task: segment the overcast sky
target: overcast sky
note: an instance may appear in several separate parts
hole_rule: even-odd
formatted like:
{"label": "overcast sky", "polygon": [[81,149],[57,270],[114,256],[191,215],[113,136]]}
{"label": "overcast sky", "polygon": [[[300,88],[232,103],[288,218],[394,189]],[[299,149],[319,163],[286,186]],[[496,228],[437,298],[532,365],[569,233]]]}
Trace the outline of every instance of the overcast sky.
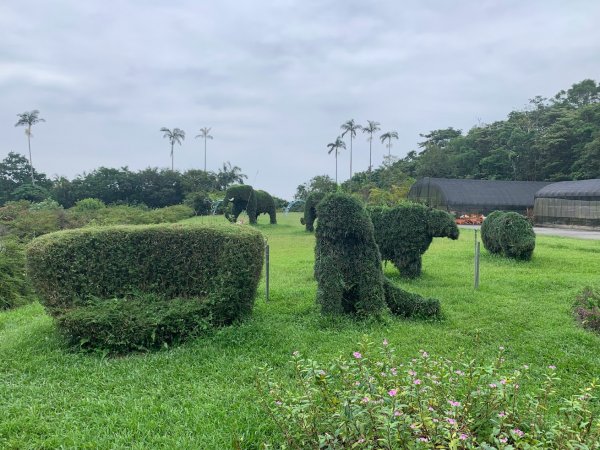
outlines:
{"label": "overcast sky", "polygon": [[[297,186],[318,174],[335,175],[334,159],[325,146],[340,134],[340,124],[351,118],[362,124],[368,119],[381,122],[383,131],[397,130],[401,139],[393,143],[392,154],[402,157],[420,141],[419,133],[452,126],[466,131],[477,123],[499,120],[537,94],[547,96],[586,78],[600,80],[600,1],[450,1],[261,0],[249,1],[61,0],[1,0],[0,15],[0,159],[12,151],[27,154],[27,143],[23,128],[14,128],[18,113],[38,108],[46,122],[34,127],[32,145],[34,167],[49,175],[73,176],[100,166],[138,168],[170,166],[169,145],[158,130],[162,127],[185,129],[188,138],[175,151],[175,168],[181,170],[203,167],[203,144],[195,138],[201,127],[211,126],[214,139],[208,145],[208,169],[216,171],[225,160],[241,167],[250,184],[284,198],[291,198]],[[363,134],[354,143],[354,170],[365,170],[368,165],[368,144]],[[349,151],[339,156],[340,180],[349,178]],[[379,166],[386,151],[378,140],[373,142],[374,164]]]}

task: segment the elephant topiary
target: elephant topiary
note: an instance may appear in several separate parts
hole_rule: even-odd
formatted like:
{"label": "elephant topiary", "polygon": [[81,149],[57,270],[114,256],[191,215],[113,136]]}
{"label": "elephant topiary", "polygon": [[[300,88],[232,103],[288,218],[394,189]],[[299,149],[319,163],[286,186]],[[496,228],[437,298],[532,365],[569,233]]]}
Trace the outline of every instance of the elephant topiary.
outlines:
{"label": "elephant topiary", "polygon": [[258,190],[254,190],[252,186],[248,185],[235,185],[229,187],[225,194],[225,198],[222,205],[225,211],[225,216],[229,221],[233,222],[237,221],[238,216],[245,210],[247,213],[251,224],[257,224],[257,216],[264,213],[269,214],[271,224],[276,224],[276,213],[274,200],[271,195],[264,191]]}
{"label": "elephant topiary", "polygon": [[326,194],[322,192],[313,192],[308,195],[305,204],[304,212],[304,216],[300,220],[301,224],[305,225],[306,231],[310,232],[314,231],[314,223],[317,217],[317,211],[316,209],[319,202],[324,198]]}
{"label": "elephant topiary", "polygon": [[493,211],[483,222],[481,228],[481,237],[485,248],[491,253],[499,254],[506,257],[522,260],[531,260],[535,245],[535,233],[531,224],[526,218],[515,212]]}
{"label": "elephant topiary", "polygon": [[452,216],[444,211],[428,208],[420,204],[407,202],[391,208],[383,207],[375,207],[369,209],[375,232],[375,238],[383,260],[390,261],[395,265],[403,277],[412,278],[420,276],[422,265],[422,255],[429,247],[434,237],[447,237],[454,240],[458,239],[459,231]]}
{"label": "elephant topiary", "polygon": [[398,288],[385,278],[381,266],[381,257],[375,239],[373,225],[363,205],[356,199],[346,194],[338,193],[328,195],[316,206],[319,219],[316,229],[316,241],[314,274],[318,283],[317,300],[324,314],[354,313],[361,316],[378,315],[389,309],[394,314],[405,316],[438,316],[440,311],[439,301],[434,299],[426,299]]}

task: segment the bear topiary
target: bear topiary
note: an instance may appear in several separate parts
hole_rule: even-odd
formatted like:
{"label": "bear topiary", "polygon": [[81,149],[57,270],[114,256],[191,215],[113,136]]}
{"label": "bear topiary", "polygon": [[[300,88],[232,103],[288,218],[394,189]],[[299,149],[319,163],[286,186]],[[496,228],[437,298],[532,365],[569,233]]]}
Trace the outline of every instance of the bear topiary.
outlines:
{"label": "bear topiary", "polygon": [[391,208],[385,207],[373,207],[368,210],[374,225],[375,239],[381,253],[382,259],[391,261],[400,272],[403,277],[412,278],[420,276],[422,265],[422,256],[429,247],[434,237],[446,237],[455,240],[459,237],[459,231],[452,216],[444,211],[429,208],[420,204],[407,202]]}
{"label": "bear topiary", "polygon": [[305,225],[306,231],[310,232],[314,231],[314,223],[317,217],[317,206],[320,201],[324,198],[326,194],[322,192],[313,192],[309,194],[306,200],[304,210],[304,216],[300,220],[301,224]]}
{"label": "bear topiary", "polygon": [[[232,222],[236,222],[239,215],[245,210],[247,213],[251,224],[257,224],[257,215],[264,214],[269,214],[271,224],[276,224],[276,217],[275,202],[271,195],[264,191],[254,190],[252,186],[248,185],[232,185],[227,190],[222,205],[227,219]],[[228,207],[231,202],[231,208]]]}
{"label": "bear topiary", "polygon": [[510,258],[521,260],[531,260],[535,246],[535,233],[529,220],[515,212],[511,212],[493,211],[484,221],[481,227],[481,235],[484,246],[490,253],[497,254]]}
{"label": "bear topiary", "polygon": [[319,219],[316,229],[316,241],[314,274],[318,283],[317,300],[324,314],[354,313],[361,316],[378,315],[389,308],[393,313],[407,317],[414,315],[437,316],[440,312],[439,301],[432,299],[424,299],[417,295],[408,293],[396,287],[390,282],[385,280],[381,266],[381,258],[374,236],[373,225],[366,210],[358,200],[346,194],[338,193],[328,195],[316,206]]}

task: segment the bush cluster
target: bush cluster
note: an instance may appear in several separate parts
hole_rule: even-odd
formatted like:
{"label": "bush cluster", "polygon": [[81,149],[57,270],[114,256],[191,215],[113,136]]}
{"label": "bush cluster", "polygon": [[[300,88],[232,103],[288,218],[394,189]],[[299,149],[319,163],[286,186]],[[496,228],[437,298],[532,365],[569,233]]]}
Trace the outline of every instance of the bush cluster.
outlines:
{"label": "bush cluster", "polygon": [[382,346],[376,349],[372,343],[360,344],[351,357],[339,358],[325,365],[304,358],[294,351],[292,363],[295,376],[291,384],[283,385],[276,381],[269,367],[261,369],[256,379],[263,406],[279,433],[273,440],[273,448],[283,445],[287,448],[368,449],[382,448],[387,449],[511,449],[599,449],[600,425],[598,398],[600,387],[595,380],[574,397],[558,399],[559,411],[549,408],[554,392],[553,386],[559,380],[554,365],[544,369],[541,376],[532,376],[527,366],[511,371],[505,369],[502,347],[496,360],[486,365],[462,355],[457,361],[431,357],[425,350],[411,360],[400,360],[385,339]]}
{"label": "bush cluster", "polygon": [[587,287],[576,297],[574,308],[575,315],[580,324],[587,329],[595,332],[600,333],[600,290],[592,287]]}
{"label": "bush cluster", "polygon": [[[259,231],[235,226],[176,225],[119,226],[62,231],[40,237],[31,242],[27,251],[27,262],[29,274],[42,303],[71,341],[77,340],[84,346],[97,346],[119,352],[147,346],[151,335],[152,346],[158,346],[186,336],[187,330],[204,327],[204,321],[216,326],[228,324],[251,313],[263,262],[264,241]],[[198,324],[189,324],[192,319]]]}
{"label": "bush cluster", "polygon": [[314,274],[318,283],[317,294],[317,302],[325,314],[353,313],[362,316],[377,315],[389,309],[392,313],[405,317],[436,317],[440,315],[439,301],[432,299],[425,299],[415,294],[411,294],[395,286],[384,277],[381,265],[381,257],[374,236],[373,224],[361,202],[345,193],[328,194],[317,206],[317,212],[319,219],[316,229],[316,241]]}
{"label": "bush cluster", "polygon": [[309,194],[305,202],[304,209],[304,216],[300,220],[303,225],[305,225],[306,231],[310,232],[314,231],[314,223],[317,217],[317,206],[321,200],[325,197],[325,193],[316,191]]}
{"label": "bush cluster", "polygon": [[485,248],[491,253],[498,254],[510,258],[521,260],[531,260],[535,246],[535,233],[531,224],[527,219],[518,213],[512,212],[494,211],[485,219],[481,227],[481,237]]}
{"label": "bush cluster", "polygon": [[6,238],[0,240],[0,310],[8,309],[20,306],[31,301],[33,293],[28,278],[26,277],[25,262],[25,255],[24,246],[14,239]]}
{"label": "bush cluster", "polygon": [[271,224],[276,224],[276,213],[275,202],[272,196],[265,191],[255,190],[249,185],[234,185],[227,189],[223,203],[226,218],[232,222],[236,222],[240,214],[245,210],[248,215],[249,221],[252,225],[257,223],[257,217],[261,214],[269,214]]}
{"label": "bush cluster", "polygon": [[383,260],[391,261],[404,277],[411,278],[420,276],[422,265],[422,256],[429,247],[434,237],[446,237],[454,240],[458,239],[459,231],[452,216],[444,211],[428,208],[420,204],[409,202],[405,202],[394,207],[373,207],[368,209],[374,226],[375,238]]}

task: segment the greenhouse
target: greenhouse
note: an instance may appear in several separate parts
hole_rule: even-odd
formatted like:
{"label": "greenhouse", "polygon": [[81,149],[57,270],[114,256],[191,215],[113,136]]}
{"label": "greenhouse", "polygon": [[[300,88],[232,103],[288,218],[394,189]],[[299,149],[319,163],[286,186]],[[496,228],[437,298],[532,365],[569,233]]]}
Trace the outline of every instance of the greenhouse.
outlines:
{"label": "greenhouse", "polygon": [[563,225],[567,226],[600,228],[600,179],[589,179],[591,180],[568,181],[549,184],[536,193],[534,211],[536,225],[547,226]]}
{"label": "greenhouse", "polygon": [[408,199],[457,214],[488,214],[494,210],[513,211],[528,215],[534,208],[534,195],[550,182],[479,180],[467,179],[450,179],[425,177],[417,181],[411,188],[408,195]]}

